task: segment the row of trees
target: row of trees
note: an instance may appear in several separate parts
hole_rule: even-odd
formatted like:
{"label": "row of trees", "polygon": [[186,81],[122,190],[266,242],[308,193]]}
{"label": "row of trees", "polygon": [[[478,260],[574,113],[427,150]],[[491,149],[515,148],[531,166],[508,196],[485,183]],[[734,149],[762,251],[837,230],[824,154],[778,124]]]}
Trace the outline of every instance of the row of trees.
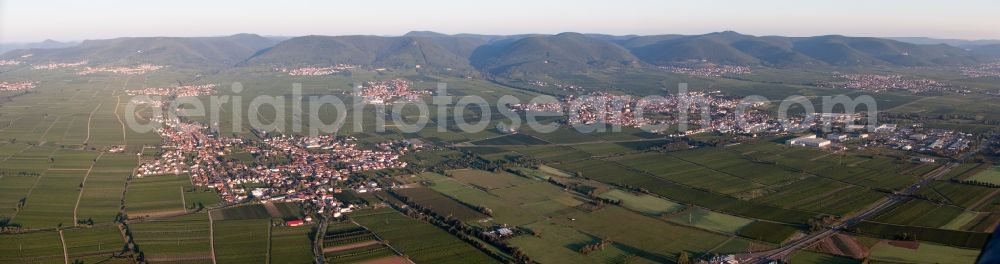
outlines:
{"label": "row of trees", "polygon": [[497,254],[491,250],[479,240],[485,241],[509,254],[514,258],[512,262],[521,263],[532,263],[531,259],[519,248],[509,244],[504,241],[500,237],[491,235],[480,228],[467,225],[456,218],[452,216],[443,216],[410,200],[408,197],[400,195],[389,189],[389,194],[405,203],[405,207],[395,204],[389,203],[392,207],[402,212],[411,217],[425,221],[446,230],[462,240],[474,246],[481,251],[499,260],[504,260],[507,258]]}
{"label": "row of trees", "polygon": [[605,238],[600,241],[590,244],[588,244],[584,246],[579,249],[579,253],[586,255],[592,252],[602,250],[613,243],[614,242],[610,240]]}

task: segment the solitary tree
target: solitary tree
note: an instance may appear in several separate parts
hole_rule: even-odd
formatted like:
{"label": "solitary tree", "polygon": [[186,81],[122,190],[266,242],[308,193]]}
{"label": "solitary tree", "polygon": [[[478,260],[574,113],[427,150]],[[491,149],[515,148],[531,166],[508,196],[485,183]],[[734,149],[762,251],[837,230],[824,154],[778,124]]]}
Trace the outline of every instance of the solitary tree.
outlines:
{"label": "solitary tree", "polygon": [[677,261],[678,264],[689,264],[690,262],[690,258],[687,252],[685,251],[683,251],[678,254]]}

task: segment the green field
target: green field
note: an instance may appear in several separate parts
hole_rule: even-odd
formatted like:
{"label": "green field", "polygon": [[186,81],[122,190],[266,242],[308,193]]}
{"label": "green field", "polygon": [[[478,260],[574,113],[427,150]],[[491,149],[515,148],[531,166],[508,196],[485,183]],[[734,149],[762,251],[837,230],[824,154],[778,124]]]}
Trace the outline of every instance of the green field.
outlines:
{"label": "green field", "polygon": [[887,243],[880,243],[871,249],[869,258],[872,260],[902,263],[974,263],[979,255],[979,251],[975,250],[961,249],[928,243],[919,243],[918,249],[912,249],[894,246]]}
{"label": "green field", "polygon": [[122,234],[116,226],[100,227],[68,230],[64,231],[64,238],[66,242],[67,253],[71,261],[74,259],[93,258],[110,258],[113,253],[119,252],[125,243]]}
{"label": "green field", "polygon": [[214,227],[215,255],[217,263],[261,263],[266,261],[268,253],[268,241],[271,234],[269,219],[256,219],[254,220],[228,220],[216,221],[213,223]]}
{"label": "green field", "polygon": [[197,204],[201,203],[205,208],[218,203],[220,199],[213,189],[192,187],[190,180],[188,175],[160,175],[135,178],[129,183],[126,201],[126,209],[130,217],[140,217],[179,213],[195,209]]}
{"label": "green field", "polygon": [[789,262],[794,263],[812,263],[835,264],[850,264],[861,263],[858,260],[845,257],[809,251],[797,251],[790,255]]}
{"label": "green field", "polygon": [[270,252],[270,259],[272,263],[288,263],[305,264],[313,262],[312,255],[310,234],[311,226],[301,226],[299,227],[273,227],[271,231]]}
{"label": "green field", "polygon": [[73,210],[80,190],[79,186],[82,182],[86,171],[61,171],[49,170],[43,173],[27,198],[27,202],[24,208],[14,218],[14,223],[19,223],[26,227],[37,228],[75,225],[73,218]]}
{"label": "green field", "polygon": [[163,220],[151,220],[129,225],[134,235],[135,243],[140,246],[149,260],[154,261],[159,259],[168,260],[174,259],[199,260],[209,263],[211,259],[210,228],[207,213],[198,213],[190,215]]}
{"label": "green field", "polygon": [[965,180],[980,182],[1000,185],[1000,167],[994,167],[992,168],[988,168],[980,172],[975,174]]}
{"label": "green field", "polygon": [[776,244],[781,244],[800,231],[799,229],[791,226],[776,223],[761,221],[755,221],[737,231],[740,236]]}
{"label": "green field", "polygon": [[443,216],[451,216],[463,221],[473,221],[487,218],[488,216],[481,213],[467,206],[428,188],[408,188],[394,191],[409,201],[417,204],[423,207],[430,209]]}
{"label": "green field", "polygon": [[379,209],[355,212],[350,216],[356,221],[369,229],[416,263],[497,263],[497,261],[480,252],[475,248],[452,236],[445,231],[430,224],[409,218],[391,209]]}
{"label": "green field", "polygon": [[939,244],[964,248],[973,248],[978,249],[983,247],[986,243],[991,233],[962,231],[922,227],[896,225],[866,221],[863,221],[853,227],[854,232],[885,239],[897,239],[902,236],[906,236],[921,241],[931,242]]}
{"label": "green field", "polygon": [[213,219],[220,220],[236,220],[259,219],[266,219],[271,217],[264,205],[260,204],[252,204],[241,206],[224,208],[224,209],[212,211]]}
{"label": "green field", "polygon": [[900,205],[896,206],[886,211],[873,219],[877,221],[892,224],[913,226],[934,227],[940,227],[949,223],[964,212],[961,208],[938,205],[918,200],[912,200]]}
{"label": "green field", "polygon": [[630,193],[616,189],[601,194],[600,197],[608,199],[620,201],[623,207],[639,212],[652,215],[658,215],[673,212],[684,208],[684,206],[670,201],[646,194],[640,194]]}
{"label": "green field", "polygon": [[492,190],[506,188],[520,185],[530,181],[530,180],[510,175],[505,172],[501,173],[493,173],[481,170],[467,169],[455,170],[447,171],[446,175],[450,176],[460,181],[485,190]]}
{"label": "green field", "polygon": [[671,221],[683,224],[713,231],[734,234],[746,226],[752,223],[753,220],[706,210],[699,208],[686,210],[677,214],[670,218]]}
{"label": "green field", "polygon": [[97,223],[107,223],[112,222],[115,216],[119,213],[121,205],[122,192],[125,188],[125,180],[132,172],[134,168],[138,165],[138,161],[134,155],[117,155],[105,153],[98,160],[87,179],[79,199],[79,205],[77,209],[77,218],[82,219],[88,218],[92,219]]}
{"label": "green field", "polygon": [[588,244],[599,242],[601,238],[595,237],[565,226],[549,223],[539,222],[524,226],[539,234],[538,236],[521,236],[513,238],[510,242],[514,245],[524,249],[529,256],[541,263],[593,263],[602,262],[606,263],[620,261],[630,254],[629,249],[616,245],[586,255],[579,253],[579,249]]}
{"label": "green field", "polygon": [[61,263],[64,261],[63,249],[58,232],[36,232],[36,233],[4,235],[0,242],[0,262],[9,263],[38,262]]}

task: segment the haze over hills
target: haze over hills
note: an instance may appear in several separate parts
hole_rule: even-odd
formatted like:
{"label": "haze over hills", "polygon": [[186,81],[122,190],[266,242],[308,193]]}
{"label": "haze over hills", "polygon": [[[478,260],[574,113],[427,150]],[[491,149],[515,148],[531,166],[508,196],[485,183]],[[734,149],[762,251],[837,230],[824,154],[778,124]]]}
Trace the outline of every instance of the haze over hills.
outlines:
{"label": "haze over hills", "polygon": [[945,44],[956,47],[970,49],[980,46],[998,44],[1000,44],[1000,40],[990,39],[973,40],[955,39],[946,39],[923,37],[888,37],[888,39],[909,43],[922,45]]}
{"label": "haze over hills", "polygon": [[7,52],[1,58],[16,58],[28,54],[34,55],[24,59],[30,63],[89,60],[92,64],[127,64],[146,63],[198,67],[264,66],[294,66],[350,64],[372,67],[411,68],[419,66],[432,69],[478,71],[492,75],[514,75],[555,72],[580,72],[611,68],[657,66],[699,62],[723,64],[780,67],[839,66],[935,66],[976,64],[996,59],[1000,54],[996,46],[978,46],[970,50],[943,44],[922,45],[881,38],[851,37],[835,35],[808,37],[754,36],[729,31],[697,35],[618,36],[597,34],[564,33],[553,35],[530,34],[509,36],[466,34],[450,35],[427,31],[414,31],[402,36],[305,36],[279,40],[248,34],[219,37],[154,37],[89,40],[72,47],[49,49],[34,48]]}
{"label": "haze over hills", "polygon": [[492,74],[507,75],[518,75],[535,72],[560,71],[578,72],[593,69],[627,67],[633,67],[639,65],[639,59],[633,55],[626,49],[609,41],[591,37],[577,33],[563,33],[556,35],[527,37],[507,43],[499,43],[479,49],[474,62],[478,68]]}
{"label": "haze over hills", "polygon": [[691,60],[706,60],[712,62],[727,64],[779,66],[777,67],[819,65],[850,66],[884,65],[903,66],[928,66],[969,64],[981,62],[982,59],[965,50],[945,45],[919,45],[884,39],[860,37],[850,37],[834,35],[800,38],[769,36],[759,37],[730,32],[723,32],[695,36],[677,37],[672,36],[660,41],[643,46],[633,44],[632,51],[649,63],[660,65]]}
{"label": "haze over hills", "polygon": [[[239,34],[225,37],[141,37],[119,38],[103,40],[87,40],[75,46],[55,49],[31,49],[10,51],[2,56],[8,58],[19,58],[30,63],[39,63],[81,61],[85,60],[97,65],[106,64],[113,64],[117,65],[147,63],[192,67],[228,67],[245,60],[259,50],[275,45],[278,41],[253,34]],[[30,53],[30,57],[20,58]]]}
{"label": "haze over hills", "polygon": [[993,45],[988,45],[978,46],[971,49],[972,52],[979,55],[983,56],[992,57],[1000,57],[1000,44],[991,44]]}
{"label": "haze over hills", "polygon": [[6,52],[8,51],[22,49],[43,49],[62,48],[74,46],[80,43],[76,42],[62,42],[48,39],[41,42],[29,43],[0,43],[0,53]]}
{"label": "haze over hills", "polygon": [[391,37],[369,36],[307,36],[292,38],[259,52],[247,60],[247,64],[300,66],[311,65],[348,64],[371,66],[412,68],[418,65],[440,68],[471,69],[469,59],[474,49],[487,43],[487,41],[471,37],[456,37],[443,35],[441,36],[411,36]]}

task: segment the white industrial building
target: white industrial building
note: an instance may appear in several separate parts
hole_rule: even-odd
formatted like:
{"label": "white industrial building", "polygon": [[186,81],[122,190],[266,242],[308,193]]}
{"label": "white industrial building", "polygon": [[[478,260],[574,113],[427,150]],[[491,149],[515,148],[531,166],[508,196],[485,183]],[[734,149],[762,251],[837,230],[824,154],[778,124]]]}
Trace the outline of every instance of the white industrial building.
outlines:
{"label": "white industrial building", "polygon": [[786,143],[791,146],[811,147],[820,148],[829,146],[832,142],[830,140],[819,138],[815,135],[808,135],[788,140]]}

